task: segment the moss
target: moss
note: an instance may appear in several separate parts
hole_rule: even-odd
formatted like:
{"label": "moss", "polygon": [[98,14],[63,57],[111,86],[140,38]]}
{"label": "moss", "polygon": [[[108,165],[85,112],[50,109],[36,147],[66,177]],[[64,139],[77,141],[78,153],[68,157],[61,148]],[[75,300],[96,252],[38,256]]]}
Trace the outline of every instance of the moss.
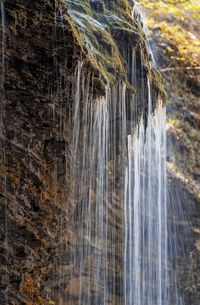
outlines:
{"label": "moss", "polygon": [[101,95],[105,95],[105,85],[103,81],[99,78],[95,77],[93,80],[94,94],[93,92],[95,98],[96,97]]}
{"label": "moss", "polygon": [[97,71],[95,75],[101,75],[101,81],[95,81],[96,90],[95,93],[101,95],[106,91],[104,89],[108,82],[111,84],[118,81],[120,79],[126,83],[128,90],[133,94],[135,90],[129,81],[129,77],[127,72],[128,60],[125,54],[127,49],[139,48],[142,55],[142,63],[147,74],[156,92],[165,98],[165,91],[164,89],[161,75],[151,67],[150,61],[150,57],[146,43],[146,38],[142,27],[132,16],[132,9],[129,0],[117,0],[108,2],[103,0],[103,8],[99,11],[92,6],[88,0],[63,0],[60,2],[64,3],[67,9],[64,15],[65,19],[77,45],[80,47],[86,58],[84,65],[90,65],[92,70]]}
{"label": "moss", "polygon": [[[86,14],[85,9],[80,12],[79,10],[73,11],[74,3],[73,3],[69,10],[70,16],[67,16],[67,20],[70,27],[71,26],[73,34],[76,38],[76,41],[80,44],[81,48],[85,51],[87,57],[93,67],[99,71],[106,80],[112,81],[117,74],[123,74],[123,65],[120,53],[117,46],[110,33],[108,24],[106,25],[102,24],[97,20],[94,17],[92,10],[87,9],[87,13]],[[71,0],[70,2],[67,4],[71,4]]]}
{"label": "moss", "polygon": [[80,46],[83,52],[84,50],[84,42],[77,28],[74,24],[73,22],[69,16],[70,15],[64,14],[64,16],[71,31],[75,41],[78,44],[79,48]]}
{"label": "moss", "polygon": [[167,95],[164,85],[162,76],[159,71],[152,68],[150,69],[149,70],[149,74],[151,82],[152,85],[157,92],[158,93],[164,98],[164,100],[166,99]]}

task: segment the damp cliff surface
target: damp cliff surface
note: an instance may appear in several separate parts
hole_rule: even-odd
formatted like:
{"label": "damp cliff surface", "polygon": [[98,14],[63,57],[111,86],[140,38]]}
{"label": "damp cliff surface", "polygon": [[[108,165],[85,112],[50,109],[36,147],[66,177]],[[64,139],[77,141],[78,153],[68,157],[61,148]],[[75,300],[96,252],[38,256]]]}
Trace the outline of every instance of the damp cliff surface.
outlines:
{"label": "damp cliff surface", "polygon": [[[54,260],[58,254],[58,233],[63,201],[66,193],[65,170],[65,146],[62,132],[61,119],[66,113],[69,106],[64,101],[68,92],[64,90],[61,96],[61,83],[62,73],[59,66],[67,68],[69,73],[65,73],[63,83],[67,82],[70,70],[67,66],[69,56],[74,56],[74,61],[80,55],[79,50],[73,44],[73,40],[66,27],[65,36],[61,29],[55,27],[55,7],[53,1],[37,1],[37,3],[22,1],[6,1],[4,5],[5,13],[5,23],[2,29],[5,33],[5,74],[3,88],[3,98],[1,102],[2,117],[1,134],[1,228],[1,304],[39,304],[48,303],[51,286],[47,281],[47,275],[53,268]],[[64,48],[64,40],[69,41]],[[48,281],[52,278],[48,275]],[[69,65],[73,64],[70,59]]]}
{"label": "damp cliff surface", "polygon": [[[80,286],[77,277],[71,278],[72,254],[80,247],[75,243],[79,229],[79,219],[74,220],[74,213],[81,209],[81,198],[69,198],[72,181],[70,168],[74,152],[70,150],[72,139],[72,115],[77,94],[77,67],[81,64],[79,79],[81,86],[86,80],[88,93],[93,99],[105,95],[107,83],[122,83],[127,86],[126,100],[135,93],[136,98],[132,100],[134,109],[134,118],[128,118],[136,123],[142,114],[146,120],[148,94],[147,85],[148,79],[155,88],[155,95],[162,92],[162,83],[159,75],[151,68],[143,34],[140,25],[131,18],[131,8],[128,1],[116,1],[118,11],[112,1],[105,1],[100,9],[86,1],[41,1],[7,0],[1,3],[2,62],[1,69],[2,75],[1,82],[2,88],[1,113],[1,212],[0,237],[1,241],[0,256],[1,263],[0,278],[0,304],[24,304],[54,304],[59,297],[64,299],[71,294],[71,304],[77,304]],[[116,265],[118,275],[115,279],[115,289],[110,300],[118,300],[121,267]],[[131,79],[129,67],[133,65],[132,53],[134,49],[136,55],[137,75],[138,82]],[[120,175],[112,172],[112,159],[110,161],[111,182],[115,183]],[[145,87],[141,104],[137,98],[137,93],[141,88],[141,83]],[[116,249],[115,257],[120,261],[120,249]],[[113,162],[120,164],[119,155]],[[85,93],[82,88],[81,95],[82,101]],[[120,234],[116,233],[118,240],[120,245]],[[116,220],[119,215],[116,210]],[[115,175],[115,182],[111,175]]]}

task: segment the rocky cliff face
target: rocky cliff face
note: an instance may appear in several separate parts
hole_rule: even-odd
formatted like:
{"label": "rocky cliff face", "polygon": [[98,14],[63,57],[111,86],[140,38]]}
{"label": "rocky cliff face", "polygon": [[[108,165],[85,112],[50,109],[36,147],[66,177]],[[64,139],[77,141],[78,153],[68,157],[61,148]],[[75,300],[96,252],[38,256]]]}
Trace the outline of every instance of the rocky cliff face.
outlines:
{"label": "rocky cliff face", "polygon": [[54,1],[39,1],[35,2],[19,1],[5,1],[5,25],[1,30],[5,32],[5,80],[3,86],[3,97],[1,103],[2,118],[1,127],[1,278],[1,304],[44,304],[48,303],[53,275],[49,275],[55,267],[55,262],[58,256],[58,247],[59,225],[63,216],[65,215],[63,203],[66,196],[65,153],[65,140],[63,123],[69,110],[69,104],[66,106],[66,98],[70,91],[73,84],[70,78],[76,62],[81,53],[67,27],[63,29],[56,26],[55,13],[56,8]]}
{"label": "rocky cliff face", "polygon": [[[89,72],[89,87],[95,97],[105,94],[105,86],[108,81],[113,84],[120,80],[126,83],[129,96],[135,92],[129,74],[128,67],[131,63],[130,54],[134,48],[137,52],[138,77],[146,83],[148,75],[157,92],[161,90],[160,77],[150,67],[144,39],[141,28],[132,18],[128,1],[117,1],[114,7],[112,1],[106,1],[99,11],[87,1],[65,1],[41,0],[35,1],[15,0],[7,0],[1,3],[2,63],[1,70],[2,74],[1,119],[1,161],[0,176],[1,180],[0,227],[0,260],[1,264],[0,275],[0,304],[26,305],[55,304],[60,289],[73,295],[74,304],[77,304],[78,289],[75,280],[70,278],[70,267],[72,263],[72,252],[76,249],[73,243],[75,237],[77,224],[72,221],[73,202],[69,196],[71,182],[70,169],[71,153],[69,148],[72,135],[71,116],[73,111],[76,88],[76,79],[78,62],[82,62],[81,82]],[[146,107],[145,98],[149,92],[145,91],[143,105],[137,105],[136,121]],[[98,22],[105,24],[105,30],[99,28]],[[123,48],[122,44],[128,46],[131,51],[127,53],[127,48]],[[89,48],[95,47],[93,53]],[[114,13],[115,18],[110,20]],[[80,30],[85,27],[85,32]]]}

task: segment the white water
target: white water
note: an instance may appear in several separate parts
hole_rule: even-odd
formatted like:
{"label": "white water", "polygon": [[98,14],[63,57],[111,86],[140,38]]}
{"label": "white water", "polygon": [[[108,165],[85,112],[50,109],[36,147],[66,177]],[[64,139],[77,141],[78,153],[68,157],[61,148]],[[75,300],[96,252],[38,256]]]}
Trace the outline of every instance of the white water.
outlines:
{"label": "white water", "polygon": [[[145,79],[144,67],[138,54],[141,50],[128,50],[124,50],[124,54],[128,59],[128,72],[131,84],[135,86],[137,90],[134,96],[127,94],[126,86],[122,81],[111,87],[108,82],[105,96],[96,99],[92,94],[92,75],[86,73],[83,62],[78,63],[75,75],[74,99],[70,125],[71,134],[70,151],[70,182],[69,197],[71,214],[70,221],[73,233],[70,273],[67,277],[64,299],[60,297],[60,304],[93,305],[182,305],[171,263],[173,259],[169,254],[171,245],[176,243],[176,236],[171,237],[172,228],[168,219],[171,206],[167,200],[166,165],[166,112],[161,99],[154,101],[155,95],[152,91],[150,81]],[[155,67],[153,52],[149,49],[152,54],[152,63]],[[155,103],[158,107],[153,111]],[[145,108],[148,114],[146,120]]]}
{"label": "white water", "polygon": [[[89,85],[90,77],[81,83],[81,74],[82,64],[79,62],[76,73],[76,83],[74,113],[72,120],[74,125],[71,150],[72,158],[72,172],[73,180],[71,192],[74,212],[73,213],[72,222],[77,224],[75,235],[76,239],[74,240],[75,250],[73,256],[73,269],[71,275],[72,279],[68,286],[67,290],[70,300],[74,293],[74,286],[78,287],[78,305],[91,305],[108,304],[110,298],[115,298],[114,292],[109,298],[109,292],[110,294],[114,288],[115,267],[116,263],[115,259],[116,251],[115,213],[113,204],[117,204],[117,199],[112,198],[116,195],[115,190],[114,177],[110,174],[114,175],[111,162],[116,158],[116,117],[120,111],[122,115],[121,119],[119,132],[124,133],[123,138],[125,142],[124,124],[126,123],[125,116],[125,85],[121,84],[118,88],[106,88],[106,96],[98,99],[93,99],[89,94]],[[116,99],[118,94],[120,103]],[[118,110],[118,106],[122,108]],[[112,279],[111,283],[108,282]]]}
{"label": "white water", "polygon": [[[73,214],[71,222],[76,224],[75,238],[73,242],[75,249],[73,253],[73,266],[67,290],[69,300],[78,293],[78,305],[120,304],[121,301],[125,305],[171,305],[170,289],[169,284],[171,273],[168,260],[168,210],[166,196],[166,132],[165,128],[166,114],[161,100],[157,100],[157,108],[153,114],[152,109],[152,95],[150,83],[147,81],[148,101],[148,121],[145,125],[143,116],[136,126],[135,121],[128,119],[127,114],[130,118],[134,118],[135,114],[130,115],[127,111],[135,111],[127,109],[126,86],[122,83],[113,88],[107,87],[105,97],[95,99],[89,94],[90,82],[90,76],[86,79],[81,62],[79,62],[76,73],[75,101],[72,120],[74,126],[71,147],[71,167],[73,179],[71,190],[71,198]],[[133,80],[136,76],[136,71],[132,70]],[[132,98],[127,103],[133,103]],[[118,294],[115,289],[119,289]]]}
{"label": "white water", "polygon": [[[128,136],[128,164],[125,174],[125,211],[124,215],[125,233],[124,262],[124,283],[125,305],[142,305],[146,304],[150,305],[159,304],[165,305],[168,304],[168,277],[167,254],[168,250],[167,221],[166,186],[166,142],[165,119],[165,109],[159,103],[154,114],[149,113],[147,129],[145,130],[143,121],[142,119],[134,134]],[[151,99],[149,99],[149,107],[151,107]]]}

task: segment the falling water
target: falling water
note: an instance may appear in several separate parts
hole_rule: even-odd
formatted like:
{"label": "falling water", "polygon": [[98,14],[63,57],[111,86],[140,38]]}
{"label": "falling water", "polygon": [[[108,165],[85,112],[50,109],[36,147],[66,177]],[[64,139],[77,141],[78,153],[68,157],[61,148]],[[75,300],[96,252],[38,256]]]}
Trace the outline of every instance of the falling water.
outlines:
{"label": "falling water", "polygon": [[[162,101],[158,99],[156,111],[152,111],[152,87],[147,81],[148,93],[148,121],[146,125],[142,116],[138,125],[128,119],[126,93],[126,86],[122,83],[113,88],[107,87],[105,97],[94,99],[89,95],[90,77],[81,81],[82,65],[79,61],[76,73],[76,84],[74,114],[72,119],[74,126],[71,149],[73,182],[71,192],[71,199],[73,212],[72,223],[76,223],[76,237],[73,241],[75,248],[72,255],[73,259],[73,267],[67,289],[68,300],[78,295],[78,305],[124,304],[129,305],[169,305],[173,302],[178,305],[182,304],[176,285],[176,280],[171,266],[172,262],[169,252],[172,243],[176,243],[175,237],[172,233],[174,225],[170,223],[168,214],[173,206],[167,201],[166,164],[166,113]],[[168,232],[173,235],[168,237]]]}
{"label": "falling water", "polygon": [[[81,305],[103,305],[111,302],[115,302],[116,271],[116,263],[120,264],[120,253],[116,253],[117,242],[119,245],[121,241],[116,231],[116,227],[121,225],[116,223],[117,213],[117,209],[120,209],[120,202],[116,190],[115,174],[116,169],[113,163],[117,162],[117,133],[119,133],[125,148],[125,127],[126,123],[125,102],[125,84],[121,83],[115,88],[106,87],[106,96],[95,99],[89,95],[90,76],[81,83],[82,63],[79,62],[76,73],[76,83],[74,113],[72,120],[74,126],[71,149],[72,159],[72,172],[73,180],[71,193],[74,211],[72,219],[72,223],[76,223],[76,240],[73,241],[75,248],[73,255],[73,269],[71,275],[71,281],[68,286],[67,290],[69,299],[75,297],[78,290],[78,304]],[[121,215],[118,216],[120,222]]]}
{"label": "falling water", "polygon": [[133,8],[132,13],[133,18],[139,23],[142,28],[143,32],[145,33],[147,46],[149,54],[151,55],[151,62],[154,68],[155,67],[156,69],[158,60],[157,56],[157,54],[158,53],[154,52],[152,45],[153,45],[153,42],[149,32],[149,30],[146,24],[146,17],[144,11],[143,13],[143,8],[141,4],[138,1],[134,0],[134,4]]}
{"label": "falling water", "polygon": [[[152,113],[152,89],[148,80],[148,112],[147,127],[146,129],[142,118],[134,133],[128,136],[128,164],[125,173],[124,204],[124,240],[125,240],[123,257],[124,261],[124,305],[156,305],[154,304],[165,305],[169,304],[169,298],[170,294],[169,290],[168,251],[168,222],[167,218],[168,214],[166,193],[167,195],[166,166],[166,112],[161,101],[157,100],[157,107],[154,113]],[[136,1],[133,10],[133,15],[140,24],[148,38],[148,30],[145,25],[144,17],[141,12],[139,3]],[[156,66],[153,52],[147,37],[147,44],[149,52],[151,56],[153,66]]]}
{"label": "falling water", "polygon": [[[76,238],[73,242],[75,247],[73,254],[73,268],[70,281],[67,290],[69,300],[78,293],[78,305],[100,305],[112,303],[130,305],[134,304],[141,305],[145,304],[152,305],[156,304],[163,305],[169,305],[168,273],[167,256],[168,249],[166,187],[166,151],[165,110],[160,99],[157,103],[157,109],[152,113],[152,95],[150,83],[147,81],[148,93],[148,121],[146,128],[143,117],[136,127],[134,122],[127,118],[126,84],[120,83],[115,88],[107,87],[105,97],[95,99],[89,94],[90,76],[86,79],[81,77],[84,72],[80,61],[76,73],[76,82],[74,112],[72,122],[74,126],[71,149],[72,160],[71,158],[73,180],[71,192],[71,201],[73,205],[73,211],[72,223],[76,223]],[[116,297],[116,289],[118,289],[118,297]],[[130,135],[128,131],[135,131]]]}
{"label": "falling water", "polygon": [[146,73],[142,62],[141,47],[135,49],[129,46],[129,48],[123,47],[122,53],[128,63],[127,72],[130,82],[136,89],[135,95],[129,93],[125,83],[118,80],[114,86],[108,82],[103,96],[96,98],[93,89],[94,76],[86,71],[83,62],[78,62],[75,73],[75,83],[72,94],[73,99],[70,122],[71,138],[69,145],[69,196],[71,214],[69,227],[73,230],[71,245],[70,261],[72,262],[68,271],[64,296],[60,293],[59,300],[61,304],[92,305],[161,305],[182,304],[176,287],[171,285],[176,283],[171,264],[169,252],[171,241],[168,216],[170,207],[167,200],[166,163],[166,112],[161,98],[157,96],[153,90],[151,82]]}
{"label": "falling water", "polygon": [[[124,262],[124,284],[125,304],[128,305],[134,304],[139,305],[168,304],[168,296],[167,287],[168,283],[167,262],[167,217],[166,194],[166,146],[165,123],[165,108],[159,103],[154,114],[149,114],[146,132],[142,119],[134,134],[128,136],[128,164],[125,173],[125,211],[124,215],[125,231]],[[149,99],[149,107],[151,107],[151,99]]]}

